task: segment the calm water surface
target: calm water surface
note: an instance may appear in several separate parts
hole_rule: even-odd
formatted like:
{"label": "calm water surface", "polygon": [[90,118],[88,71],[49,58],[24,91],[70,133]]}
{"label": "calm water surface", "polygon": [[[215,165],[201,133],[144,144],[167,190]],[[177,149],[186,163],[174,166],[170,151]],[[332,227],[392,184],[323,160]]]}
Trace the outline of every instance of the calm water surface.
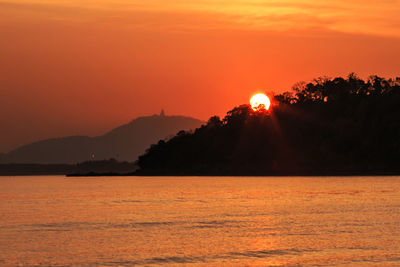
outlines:
{"label": "calm water surface", "polygon": [[299,177],[275,178],[220,178],[216,177],[168,178],[151,177],[145,178],[67,178],[59,176],[33,177],[0,177],[0,266],[30,265],[81,265],[85,266],[100,265],[145,265],[252,266],[400,266],[400,177],[303,178]]}

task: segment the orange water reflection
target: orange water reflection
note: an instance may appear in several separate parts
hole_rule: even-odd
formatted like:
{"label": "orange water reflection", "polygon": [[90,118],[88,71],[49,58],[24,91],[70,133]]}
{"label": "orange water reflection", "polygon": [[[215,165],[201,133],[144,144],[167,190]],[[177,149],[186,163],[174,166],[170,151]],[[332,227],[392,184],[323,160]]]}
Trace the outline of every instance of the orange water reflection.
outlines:
{"label": "orange water reflection", "polygon": [[399,233],[400,205],[400,178],[194,178],[83,178],[69,179],[61,177],[31,177],[21,178],[9,177],[0,179],[0,265],[114,265],[189,264],[203,266],[227,264],[240,266],[247,265],[263,266],[327,264],[331,266],[340,265],[386,266],[399,263],[400,245]]}

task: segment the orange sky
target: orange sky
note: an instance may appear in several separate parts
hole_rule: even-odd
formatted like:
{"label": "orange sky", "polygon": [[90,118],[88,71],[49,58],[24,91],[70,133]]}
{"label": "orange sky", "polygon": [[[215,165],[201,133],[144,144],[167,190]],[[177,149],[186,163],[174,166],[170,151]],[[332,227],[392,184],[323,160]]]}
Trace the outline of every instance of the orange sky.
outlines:
{"label": "orange sky", "polygon": [[400,0],[329,0],[325,1],[309,0],[266,1],[256,0],[96,0],[0,0],[0,152],[6,152],[18,145],[45,138],[69,135],[96,135],[139,116],[157,113],[164,107],[167,114],[189,115],[205,120],[213,114],[222,115],[234,106],[247,102],[252,93],[261,90],[280,92],[289,89],[294,83],[323,75],[332,76],[355,72],[364,78],[371,73],[393,78],[400,75]]}

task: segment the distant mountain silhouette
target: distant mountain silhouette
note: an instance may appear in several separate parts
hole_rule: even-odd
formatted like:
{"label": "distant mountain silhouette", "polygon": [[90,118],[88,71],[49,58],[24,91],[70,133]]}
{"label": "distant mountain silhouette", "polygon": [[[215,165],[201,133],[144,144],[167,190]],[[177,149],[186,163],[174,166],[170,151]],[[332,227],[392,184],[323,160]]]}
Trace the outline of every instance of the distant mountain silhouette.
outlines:
{"label": "distant mountain silhouette", "polygon": [[113,158],[119,161],[135,161],[139,155],[144,153],[146,148],[160,140],[174,135],[181,130],[188,130],[197,128],[201,126],[203,122],[195,118],[180,116],[165,116],[162,111],[162,114],[137,118],[129,123],[116,128],[112,130],[104,135],[96,137],[80,136],[74,136],[44,140],[40,141],[20,147],[6,154],[0,155],[0,163],[61,164],[72,164],[89,160],[101,160]]}

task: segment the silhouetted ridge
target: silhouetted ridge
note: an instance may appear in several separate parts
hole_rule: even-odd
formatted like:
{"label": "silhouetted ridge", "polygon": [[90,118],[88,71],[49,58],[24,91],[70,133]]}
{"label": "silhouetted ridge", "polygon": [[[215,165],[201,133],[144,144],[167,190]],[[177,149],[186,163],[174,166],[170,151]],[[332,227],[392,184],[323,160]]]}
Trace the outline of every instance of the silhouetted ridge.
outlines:
{"label": "silhouetted ridge", "polygon": [[72,164],[89,160],[103,160],[111,158],[115,158],[119,161],[135,161],[139,155],[143,153],[150,144],[174,135],[181,130],[185,130],[194,129],[200,126],[203,122],[194,118],[179,116],[164,116],[152,115],[154,116],[140,117],[125,125],[120,126],[101,136],[96,137],[78,136],[50,139],[37,142],[20,147],[2,156],[1,163],[25,163],[48,164],[55,164],[59,163],[68,164]]}
{"label": "silhouetted ridge", "polygon": [[319,78],[310,83],[299,83],[289,92],[274,96],[274,100],[270,111],[256,112],[247,105],[239,106],[228,112],[225,118],[211,117],[207,124],[191,133],[182,131],[168,142],[160,141],[149,148],[145,154],[139,157],[139,175],[284,175],[381,174],[400,173],[400,79],[385,79],[372,75],[366,82],[351,73],[347,78]]}

